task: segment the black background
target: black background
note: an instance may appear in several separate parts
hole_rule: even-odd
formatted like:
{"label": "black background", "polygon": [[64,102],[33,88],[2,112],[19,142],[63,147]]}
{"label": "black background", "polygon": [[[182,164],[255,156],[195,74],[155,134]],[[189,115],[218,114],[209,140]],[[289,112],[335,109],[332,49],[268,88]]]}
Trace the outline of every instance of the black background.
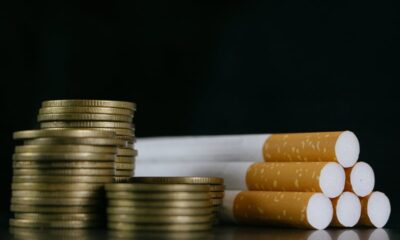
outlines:
{"label": "black background", "polygon": [[81,1],[77,3],[71,1],[29,2],[17,0],[0,2],[0,94],[0,189],[1,213],[8,212],[11,175],[11,157],[14,145],[12,131],[36,127],[36,114],[42,100],[68,98],[92,98],[136,101],[138,108],[135,121],[138,136],[260,133],[341,130],[349,129],[356,133],[361,143],[361,160],[369,162],[376,171],[376,189],[385,192],[391,198],[393,213],[389,226],[396,227],[399,223],[399,195],[400,128],[398,83],[399,79],[399,1],[392,1],[208,1]]}

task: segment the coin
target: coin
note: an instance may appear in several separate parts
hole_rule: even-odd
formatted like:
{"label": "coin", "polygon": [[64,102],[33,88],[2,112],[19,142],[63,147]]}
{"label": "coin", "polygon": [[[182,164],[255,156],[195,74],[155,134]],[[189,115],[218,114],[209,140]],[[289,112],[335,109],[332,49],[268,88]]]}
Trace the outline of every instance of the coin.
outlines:
{"label": "coin", "polygon": [[102,210],[100,210],[99,206],[61,206],[63,207],[55,206],[42,206],[22,205],[18,205],[12,204],[10,209],[14,212],[29,213],[47,213],[45,214],[52,213],[97,213]]}
{"label": "coin", "polygon": [[212,205],[216,206],[217,205],[222,205],[223,201],[223,199],[217,198],[213,198],[212,200],[211,198]]}
{"label": "coin", "polygon": [[49,114],[70,113],[83,113],[104,114],[110,114],[123,115],[127,115],[133,117],[134,111],[130,109],[115,108],[105,107],[79,107],[73,106],[75,107],[43,107],[39,109],[39,114]]}
{"label": "coin", "polygon": [[132,177],[129,182],[138,183],[145,183],[174,184],[223,184],[223,180],[222,178],[214,177]]}
{"label": "coin", "polygon": [[29,219],[42,221],[59,220],[63,221],[80,220],[99,220],[104,219],[104,215],[92,213],[80,213],[54,214],[30,213],[16,213],[15,216],[16,219]]}
{"label": "coin", "polygon": [[40,125],[42,129],[51,128],[112,128],[127,129],[131,129],[133,130],[135,128],[133,124],[129,123],[121,122],[115,122],[93,121],[53,121],[51,122],[42,122]]}
{"label": "coin", "polygon": [[106,190],[110,192],[166,192],[208,192],[209,190],[209,186],[207,185],[203,185],[181,184],[146,184],[136,183],[118,184],[114,183],[112,184],[107,184],[105,187]]}
{"label": "coin", "polygon": [[146,193],[126,192],[107,192],[106,194],[108,199],[127,199],[148,200],[205,200],[210,198],[210,196],[208,192],[183,192],[161,193]]}
{"label": "coin", "polygon": [[15,169],[13,170],[14,176],[20,176],[29,175],[34,176],[38,175],[57,176],[113,176],[114,174],[114,169]]}
{"label": "coin", "polygon": [[151,231],[155,232],[160,231],[173,231],[177,232],[194,231],[202,231],[209,230],[212,228],[212,224],[207,223],[197,224],[164,224],[160,225],[158,224],[154,225],[144,224],[122,223],[120,223],[108,222],[107,227],[108,225],[108,228],[113,230],[132,231]]}
{"label": "coin", "polygon": [[126,156],[130,157],[135,156],[137,155],[137,151],[135,149],[127,148],[117,148],[117,155],[120,156]]}
{"label": "coin", "polygon": [[36,117],[38,122],[53,121],[70,121],[74,120],[85,121],[109,121],[124,122],[131,123],[132,121],[132,117],[130,116],[121,115],[101,114],[93,114],[69,113],[66,113],[62,114],[40,114]]}
{"label": "coin", "polygon": [[116,214],[118,215],[109,214],[107,218],[109,222],[118,222],[131,223],[162,224],[179,224],[202,223],[206,223],[212,221],[214,216],[212,214],[208,215],[196,216],[164,216],[166,215],[161,216],[161,215],[156,217],[152,216],[140,215],[134,215]]}
{"label": "coin", "polygon": [[43,162],[31,161],[13,161],[13,168],[16,169],[66,169],[64,168],[73,169],[88,169],[86,168],[93,169],[114,169],[114,162],[109,161],[111,162],[102,161],[104,162],[90,161],[47,161]]}
{"label": "coin", "polygon": [[135,157],[121,157],[117,155],[115,158],[115,162],[122,163],[131,163],[135,161]]}
{"label": "coin", "polygon": [[203,231],[197,231],[179,232],[163,231],[157,232],[149,231],[151,232],[135,231],[128,231],[120,230],[114,231],[112,230],[108,232],[112,240],[113,239],[153,239],[176,240],[188,240],[188,239],[192,240],[199,239],[203,240],[210,239],[214,239],[212,233]]}
{"label": "coin", "polygon": [[[133,130],[132,129],[128,129],[110,128],[90,128],[90,130],[94,130],[105,131],[114,132],[118,138],[123,138],[129,140],[133,139],[135,135]],[[66,128],[47,128],[47,130],[59,130],[66,129]],[[73,128],[67,128],[69,129],[75,129]]]}
{"label": "coin", "polygon": [[209,185],[211,193],[212,192],[223,192],[225,190],[225,186],[223,185]]}
{"label": "coin", "polygon": [[92,191],[46,191],[24,190],[15,190],[13,191],[12,192],[12,196],[15,197],[28,197],[33,198],[37,197],[52,198],[89,198],[104,197],[104,192],[100,190]]}
{"label": "coin", "polygon": [[113,178],[112,177],[100,176],[13,176],[13,182],[18,183],[109,183],[113,182]]}
{"label": "coin", "polygon": [[140,215],[151,216],[155,218],[159,216],[165,216],[163,215],[174,216],[178,215],[181,216],[186,216],[205,215],[209,215],[213,213],[213,208],[210,207],[206,208],[148,208],[138,207],[134,208],[130,207],[110,207],[106,210],[108,214],[115,214]]}
{"label": "coin", "polygon": [[67,144],[88,145],[112,146],[127,146],[127,142],[128,141],[114,138],[37,138],[39,139],[27,140],[24,141],[24,145],[38,145]]}
{"label": "coin", "polygon": [[9,224],[13,227],[20,227],[41,228],[63,228],[67,229],[72,228],[84,228],[97,227],[101,225],[99,222],[95,221],[40,221],[36,220],[18,219],[10,219]]}
{"label": "coin", "polygon": [[80,145],[22,145],[24,146],[19,146],[15,147],[15,153],[78,153],[82,152],[89,153],[97,153],[116,154],[117,152],[117,148],[113,146],[103,147],[105,146],[100,146]]}
{"label": "coin", "polygon": [[115,159],[115,155],[111,154],[107,154],[87,153],[84,152],[80,153],[19,153],[13,154],[13,160],[16,161],[30,161],[28,160],[35,161],[60,160],[63,161],[67,160],[84,161],[92,160],[97,161],[112,161]]}
{"label": "coin", "polygon": [[129,181],[129,177],[122,177],[116,176],[113,178],[113,182],[116,183],[127,183]]}
{"label": "coin", "polygon": [[115,176],[118,177],[129,177],[133,176],[132,171],[133,170],[115,170],[114,173]]}
{"label": "coin", "polygon": [[105,131],[86,129],[61,129],[63,130],[58,129],[52,130],[54,129],[43,129],[39,130],[27,130],[14,132],[13,137],[15,139],[30,139],[34,138],[53,137],[73,138],[94,137],[109,138],[113,138],[115,137],[115,133],[109,131]]}
{"label": "coin", "polygon": [[210,197],[214,199],[221,198],[225,197],[224,196],[224,192],[210,192]]}
{"label": "coin", "polygon": [[115,169],[119,170],[121,169],[130,170],[134,168],[134,164],[122,163],[115,163]]}
{"label": "coin", "polygon": [[12,190],[25,190],[46,191],[92,191],[105,189],[103,183],[99,184],[83,183],[29,183],[31,182],[25,183],[17,183],[13,182],[11,186]]}
{"label": "coin", "polygon": [[93,198],[50,198],[38,197],[34,198],[28,197],[12,197],[11,199],[11,203],[16,205],[47,206],[53,205],[60,206],[80,206],[97,205],[101,202],[99,199]]}
{"label": "coin", "polygon": [[108,206],[126,207],[149,208],[206,208],[212,206],[211,201],[209,200],[170,200],[166,201],[162,200],[156,201],[134,200],[108,199]]}
{"label": "coin", "polygon": [[98,107],[107,107],[120,108],[124,108],[133,110],[137,109],[135,103],[131,102],[122,101],[106,100],[82,100],[68,99],[66,100],[51,100],[42,102],[42,107],[68,107],[72,106],[73,107],[77,106]]}

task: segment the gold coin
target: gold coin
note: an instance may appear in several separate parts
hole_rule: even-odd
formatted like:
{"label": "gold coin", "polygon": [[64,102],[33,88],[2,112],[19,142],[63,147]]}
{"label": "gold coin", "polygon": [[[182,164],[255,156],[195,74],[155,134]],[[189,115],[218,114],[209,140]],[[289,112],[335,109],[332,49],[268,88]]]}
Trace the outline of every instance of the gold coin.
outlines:
{"label": "gold coin", "polygon": [[85,161],[93,160],[94,161],[112,161],[115,159],[115,155],[111,154],[86,153],[15,153],[17,154],[13,154],[13,160],[16,161],[37,161],[58,160],[63,161],[67,160],[80,161],[80,160]]}
{"label": "gold coin", "polygon": [[212,233],[207,231],[195,231],[181,232],[161,231],[159,232],[155,231],[155,232],[151,231],[147,232],[140,231],[134,230],[136,231],[123,231],[125,230],[112,231],[112,230],[108,232],[111,239],[133,239],[131,240],[138,239],[153,239],[176,240],[188,240],[188,239],[192,240],[199,239],[203,240],[210,239],[214,239]]}
{"label": "gold coin", "polygon": [[122,163],[131,163],[135,162],[135,157],[121,157],[117,155],[115,158],[115,162]]}
{"label": "gold coin", "polygon": [[78,106],[95,107],[104,107],[119,108],[123,108],[133,110],[137,109],[135,103],[131,102],[124,101],[104,100],[91,100],[71,99],[67,99],[65,100],[51,100],[42,102],[42,107],[74,107]]}
{"label": "gold coin", "polygon": [[108,162],[102,161],[104,162],[88,161],[54,161],[56,162],[50,161],[41,162],[33,161],[13,161],[13,168],[16,169],[67,169],[65,168],[72,169],[114,169],[114,162]]}
{"label": "gold coin", "polygon": [[101,114],[94,114],[74,113],[66,113],[62,114],[40,114],[36,117],[38,122],[53,121],[71,121],[75,120],[84,121],[109,121],[124,122],[131,123],[132,121],[132,117],[130,116],[121,115]]}
{"label": "gold coin", "polygon": [[134,164],[122,163],[115,163],[114,165],[115,169],[120,170],[129,170],[133,169],[135,165]]}
{"label": "gold coin", "polygon": [[214,199],[223,198],[224,196],[224,192],[210,192],[210,197]]}
{"label": "gold coin", "polygon": [[51,128],[104,128],[113,128],[124,129],[128,129],[132,130],[135,129],[134,125],[130,123],[118,122],[114,122],[92,121],[53,121],[51,122],[44,122],[40,124],[40,125],[42,129]]}
{"label": "gold coin", "polygon": [[216,198],[212,198],[214,199],[211,199],[212,205],[217,206],[222,205],[223,201],[223,199]]}
{"label": "gold coin", "polygon": [[28,213],[47,213],[45,214],[52,213],[98,213],[102,209],[97,206],[61,206],[63,207],[57,206],[41,206],[23,205],[19,205],[11,204],[11,211],[15,212]]}
{"label": "gold coin", "polygon": [[104,185],[103,183],[99,184],[81,183],[28,183],[17,183],[13,182],[11,186],[12,190],[22,190],[43,191],[96,191],[104,189]]}
{"label": "gold coin", "polygon": [[168,184],[223,184],[223,178],[213,177],[132,177],[129,182],[138,183],[149,183]]}
{"label": "gold coin", "polygon": [[133,176],[132,171],[132,170],[127,171],[123,170],[115,170],[114,172],[114,176],[119,177],[128,177],[128,178],[132,176]]}
{"label": "gold coin", "polygon": [[18,219],[10,219],[9,224],[13,227],[19,227],[40,228],[62,228],[66,229],[81,228],[86,228],[97,227],[101,225],[99,222],[95,221],[40,221],[36,220]]}
{"label": "gold coin", "polygon": [[24,145],[54,145],[52,144],[58,145],[62,144],[83,145],[88,145],[109,146],[127,146],[127,142],[128,141],[119,139],[113,138],[38,138],[40,139],[26,140],[24,141]]}
{"label": "gold coin", "polygon": [[202,223],[208,223],[212,221],[214,216],[212,214],[208,215],[198,216],[170,216],[160,215],[156,217],[152,216],[140,215],[133,215],[131,214],[127,215],[123,214],[113,215],[109,214],[107,218],[109,222],[120,222],[129,223],[162,224],[179,224]]}
{"label": "gold coin", "polygon": [[83,220],[103,220],[105,216],[101,214],[87,213],[58,214],[56,213],[51,214],[35,213],[16,213],[15,216],[16,219],[28,219],[43,221],[57,220],[60,221]]}
{"label": "gold coin", "polygon": [[129,142],[134,142],[136,141],[135,138],[136,137],[130,136],[116,135],[116,139],[126,140],[129,144]]}
{"label": "gold coin", "polygon": [[154,225],[144,224],[122,223],[120,223],[108,222],[107,227],[112,230],[127,231],[150,231],[157,232],[162,231],[162,232],[166,231],[173,232],[179,232],[198,231],[202,231],[211,230],[212,226],[213,225],[208,223],[196,224],[161,224],[163,225],[158,224]]}
{"label": "gold coin", "polygon": [[80,145],[22,145],[24,146],[19,146],[15,147],[15,153],[82,153],[80,152],[89,153],[97,153],[116,154],[117,152],[117,148],[113,146],[103,147],[105,146],[100,146]]}
{"label": "gold coin", "polygon": [[98,205],[102,202],[101,201],[100,199],[92,198],[49,198],[39,197],[35,198],[25,197],[12,197],[11,199],[11,203],[13,204],[20,205],[51,206],[55,205],[56,206],[79,206]]}
{"label": "gold coin", "polygon": [[113,176],[115,170],[113,169],[14,169],[13,172],[14,176],[20,176],[29,175],[34,176],[38,175],[39,176],[43,175],[52,176]]}
{"label": "gold coin", "polygon": [[75,239],[83,240],[87,239],[89,240],[91,235],[92,231],[85,229],[46,229],[45,231],[42,229],[23,228],[15,227],[9,227],[10,233],[11,233],[15,239],[23,239],[23,240],[27,239],[32,240],[55,239],[64,239],[62,240]]}
{"label": "gold coin", "polygon": [[125,148],[117,148],[117,155],[120,156],[129,156],[127,157],[137,156],[137,151],[135,149]]}
{"label": "gold coin", "polygon": [[211,201],[209,200],[170,200],[166,201],[162,200],[156,201],[131,200],[130,200],[110,199],[108,201],[108,205],[114,207],[124,207],[147,208],[207,208],[212,206]]}
{"label": "gold coin", "polygon": [[[90,130],[107,131],[115,133],[117,139],[118,138],[125,138],[128,140],[134,139],[135,133],[132,129],[128,129],[110,128],[90,128]],[[58,130],[67,129],[65,128],[47,128],[47,130]],[[68,129],[75,129],[73,128],[67,128]]]}
{"label": "gold coin", "polygon": [[120,184],[115,183],[111,184],[106,184],[105,189],[109,192],[209,192],[209,185],[203,185],[181,184],[152,184],[130,183],[125,183],[127,184],[122,183]]}
{"label": "gold coin", "polygon": [[223,185],[209,185],[211,193],[212,192],[223,192],[225,190],[225,186]]}
{"label": "gold coin", "polygon": [[25,190],[16,190],[12,191],[12,196],[20,198],[21,197],[26,197],[35,198],[39,197],[50,198],[95,198],[104,197],[105,194],[102,190],[90,191],[45,191]]}
{"label": "gold coin", "polygon": [[125,199],[148,200],[205,200],[210,199],[210,196],[208,192],[187,192],[153,193],[147,193],[127,192],[107,192],[106,194],[108,199]]}
{"label": "gold coin", "polygon": [[159,216],[166,216],[164,215],[171,216],[188,216],[205,215],[209,215],[213,213],[213,209],[212,207],[204,208],[147,208],[139,207],[135,208],[129,207],[110,207],[107,210],[107,214],[111,214],[143,215],[147,216],[151,215],[153,218],[157,218]]}
{"label": "gold coin", "polygon": [[72,107],[43,107],[39,109],[39,114],[52,114],[73,113],[82,113],[103,114],[108,114],[123,115],[127,115],[133,117],[134,113],[134,111],[130,109],[115,108],[105,107],[79,107],[74,106]]}
{"label": "gold coin", "polygon": [[104,176],[13,176],[13,182],[18,183],[109,183],[113,182],[113,178],[112,177]]}
{"label": "gold coin", "polygon": [[56,130],[50,129],[43,129],[39,130],[30,130],[20,131],[14,132],[13,137],[15,139],[21,139],[44,138],[48,137],[67,138],[75,138],[94,137],[109,138],[113,138],[115,137],[115,133],[109,131],[105,131],[86,129],[54,129]]}

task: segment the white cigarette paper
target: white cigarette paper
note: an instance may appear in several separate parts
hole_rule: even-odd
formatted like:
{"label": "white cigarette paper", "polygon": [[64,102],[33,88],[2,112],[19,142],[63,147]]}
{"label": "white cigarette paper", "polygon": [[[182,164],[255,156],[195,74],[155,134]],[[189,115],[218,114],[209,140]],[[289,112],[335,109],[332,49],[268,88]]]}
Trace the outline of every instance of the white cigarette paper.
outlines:
{"label": "white cigarette paper", "polygon": [[361,217],[358,225],[367,226],[372,226],[378,228],[384,227],[389,219],[391,211],[391,205],[388,197],[384,193],[376,191],[365,197],[361,198],[361,208],[362,206]]}
{"label": "white cigarette paper", "polygon": [[375,177],[374,172],[371,166],[368,164],[364,162],[357,162],[353,167],[345,169],[346,175],[346,179],[345,190],[354,192],[357,196],[364,197],[368,195],[373,191],[375,183]]}
{"label": "white cigarette paper", "polygon": [[338,198],[332,199],[332,203],[334,208],[334,214],[333,219],[330,226],[339,227],[351,227],[355,226],[358,222],[360,218],[361,214],[361,204],[359,199],[354,193],[350,192],[343,192]]}

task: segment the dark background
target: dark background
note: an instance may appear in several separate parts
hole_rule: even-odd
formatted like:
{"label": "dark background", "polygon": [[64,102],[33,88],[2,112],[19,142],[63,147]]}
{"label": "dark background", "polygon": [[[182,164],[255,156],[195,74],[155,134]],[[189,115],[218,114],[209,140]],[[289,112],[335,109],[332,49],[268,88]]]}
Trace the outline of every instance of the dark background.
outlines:
{"label": "dark background", "polygon": [[42,100],[69,98],[91,98],[135,101],[139,105],[135,121],[138,136],[261,133],[339,130],[349,129],[356,133],[361,143],[361,159],[371,164],[376,173],[376,189],[385,192],[391,199],[393,211],[389,226],[395,227],[400,224],[398,203],[400,199],[399,174],[400,148],[399,85],[399,1],[389,1],[223,1],[81,1],[77,3],[66,1],[54,1],[44,3],[15,0],[0,2],[0,108],[0,203],[2,216],[8,211],[11,175],[11,157],[14,145],[12,131],[36,127],[36,114]]}

